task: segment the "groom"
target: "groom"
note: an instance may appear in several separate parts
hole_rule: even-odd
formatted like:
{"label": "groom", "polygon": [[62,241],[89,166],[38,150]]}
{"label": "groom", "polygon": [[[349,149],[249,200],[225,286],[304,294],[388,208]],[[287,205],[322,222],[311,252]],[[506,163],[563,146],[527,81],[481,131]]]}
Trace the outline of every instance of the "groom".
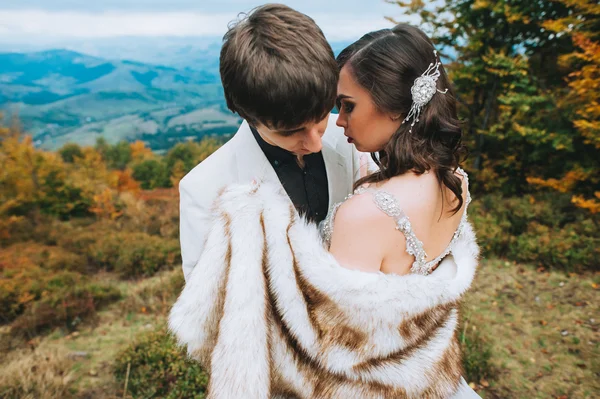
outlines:
{"label": "groom", "polygon": [[344,199],[352,190],[353,182],[359,178],[359,158],[353,146],[346,141],[343,130],[335,126],[335,116],[329,114],[334,105],[337,87],[338,69],[333,52],[320,29],[311,18],[284,5],[270,4],[255,9],[226,33],[220,56],[220,72],[228,108],[242,117],[244,121],[233,138],[186,175],[180,182],[180,235],[184,275],[186,279],[200,258],[207,233],[209,210],[220,189],[230,183],[249,183],[253,180],[281,184],[298,211],[312,221],[319,222],[325,218],[331,205]]}

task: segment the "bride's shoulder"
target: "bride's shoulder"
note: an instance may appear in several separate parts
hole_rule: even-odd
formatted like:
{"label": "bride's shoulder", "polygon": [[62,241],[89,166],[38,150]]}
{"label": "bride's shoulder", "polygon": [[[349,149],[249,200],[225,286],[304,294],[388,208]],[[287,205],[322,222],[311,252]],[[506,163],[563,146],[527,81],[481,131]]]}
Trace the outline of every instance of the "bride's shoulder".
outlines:
{"label": "bride's shoulder", "polygon": [[390,225],[391,220],[381,209],[378,205],[372,191],[368,190],[359,190],[353,196],[342,203],[337,210],[335,217],[334,242],[336,234],[338,237],[351,234],[360,242],[365,246],[369,242],[382,242],[382,238],[387,234],[387,229]]}
{"label": "bride's shoulder", "polygon": [[388,245],[388,236],[391,219],[381,212],[376,205],[371,194],[367,192],[363,192],[354,195],[339,206],[334,217],[334,228],[331,237],[330,251],[340,263],[350,268],[368,271],[379,271],[381,263]]}

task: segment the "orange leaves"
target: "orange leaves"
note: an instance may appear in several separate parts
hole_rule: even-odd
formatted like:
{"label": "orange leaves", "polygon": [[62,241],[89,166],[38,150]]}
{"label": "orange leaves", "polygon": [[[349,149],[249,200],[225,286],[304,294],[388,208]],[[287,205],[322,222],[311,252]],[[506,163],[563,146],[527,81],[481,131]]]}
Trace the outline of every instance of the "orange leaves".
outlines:
{"label": "orange leaves", "polygon": [[131,156],[133,160],[141,160],[151,158],[153,154],[150,148],[146,147],[145,142],[138,140],[130,144]]}
{"label": "orange leaves", "polygon": [[94,205],[89,210],[99,217],[113,220],[117,218],[122,215],[122,211],[118,210],[115,205],[115,201],[112,190],[109,188],[107,188],[99,194],[93,196],[94,201]]}
{"label": "orange leaves", "polygon": [[530,184],[549,188],[564,193],[571,192],[579,182],[583,182],[593,177],[594,171],[585,171],[580,168],[576,168],[576,169],[569,171],[560,179],[551,178],[549,179],[543,179],[535,177],[527,177],[526,181]]}
{"label": "orange leaves", "polygon": [[[586,199],[582,196],[576,195],[572,197],[571,202],[576,206],[580,208],[589,210],[593,214],[600,213],[600,201],[593,199]],[[595,192],[595,197],[600,200],[600,192]]]}
{"label": "orange leaves", "polygon": [[117,170],[111,172],[110,179],[110,184],[112,188],[116,189],[118,193],[126,192],[130,192],[134,194],[138,194],[140,190],[139,184],[132,176],[132,172],[130,169],[126,169],[123,171]]}

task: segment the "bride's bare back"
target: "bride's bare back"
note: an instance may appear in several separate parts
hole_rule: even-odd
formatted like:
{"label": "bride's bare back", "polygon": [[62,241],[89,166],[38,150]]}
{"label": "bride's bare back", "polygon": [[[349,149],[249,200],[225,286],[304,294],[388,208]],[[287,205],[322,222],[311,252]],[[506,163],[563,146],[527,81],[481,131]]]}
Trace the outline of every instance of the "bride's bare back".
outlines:
{"label": "bride's bare back", "polygon": [[410,173],[395,177],[377,186],[359,189],[331,215],[331,240],[330,251],[341,264],[349,268],[367,271],[378,271],[403,275],[410,272],[426,274],[433,270],[450,251],[454,240],[460,233],[462,223],[466,221],[466,208],[470,199],[468,192],[466,173],[459,169],[456,174],[463,182],[463,204],[457,213],[450,211],[457,205],[458,201],[453,193],[445,186],[441,187],[434,173],[427,173],[420,175]]}

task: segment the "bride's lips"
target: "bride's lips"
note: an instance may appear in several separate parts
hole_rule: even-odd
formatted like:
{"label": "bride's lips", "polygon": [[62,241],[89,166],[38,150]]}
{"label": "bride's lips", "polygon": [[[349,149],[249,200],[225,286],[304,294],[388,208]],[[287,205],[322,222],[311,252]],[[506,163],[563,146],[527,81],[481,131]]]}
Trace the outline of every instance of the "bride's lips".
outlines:
{"label": "bride's lips", "polygon": [[348,143],[352,144],[354,141],[354,139],[348,136],[346,136],[347,138]]}

